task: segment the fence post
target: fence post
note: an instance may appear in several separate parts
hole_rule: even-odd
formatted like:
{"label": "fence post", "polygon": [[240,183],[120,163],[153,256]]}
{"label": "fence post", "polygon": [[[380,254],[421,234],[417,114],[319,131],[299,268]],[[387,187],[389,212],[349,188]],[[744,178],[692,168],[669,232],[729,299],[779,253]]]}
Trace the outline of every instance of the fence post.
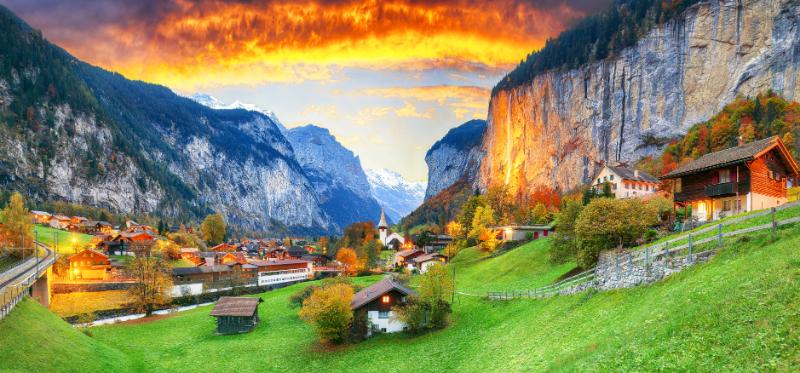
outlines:
{"label": "fence post", "polygon": [[647,272],[648,277],[650,273],[650,247],[647,247],[645,250],[645,268]]}
{"label": "fence post", "polygon": [[772,228],[772,233],[773,235],[776,233],[777,229],[776,212],[776,208],[774,207],[771,208]]}
{"label": "fence post", "polygon": [[669,241],[666,241],[665,244],[665,259],[669,259]]}
{"label": "fence post", "polygon": [[615,255],[615,263],[616,279],[619,279],[620,275],[619,258],[619,254]]}
{"label": "fence post", "polygon": [[693,246],[692,241],[692,236],[690,233],[688,236],[688,262],[691,263],[692,261],[692,250]]}
{"label": "fence post", "polygon": [[722,245],[723,234],[722,233],[723,227],[721,223],[718,226],[718,247],[721,247]]}

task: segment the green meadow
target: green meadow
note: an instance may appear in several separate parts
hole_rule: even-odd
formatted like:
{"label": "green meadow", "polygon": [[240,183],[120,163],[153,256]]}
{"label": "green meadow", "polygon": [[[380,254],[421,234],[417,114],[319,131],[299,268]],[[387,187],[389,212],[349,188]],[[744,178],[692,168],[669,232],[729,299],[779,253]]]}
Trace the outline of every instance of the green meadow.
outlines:
{"label": "green meadow", "polygon": [[[754,235],[747,240],[728,239],[720,255],[655,284],[607,292],[591,292],[540,300],[489,301],[477,296],[459,295],[453,307],[452,324],[447,329],[419,336],[401,334],[378,336],[358,344],[331,348],[317,344],[314,331],[300,320],[287,298],[306,283],[258,295],[264,300],[260,308],[261,323],[252,333],[229,336],[214,336],[214,322],[208,306],[156,320],[90,328],[86,334],[72,328],[29,299],[0,324],[0,367],[22,371],[165,371],[174,372],[263,371],[287,372],[304,371],[452,371],[467,372],[504,371],[798,371],[800,360],[800,227],[783,227],[774,239],[768,232]],[[458,290],[465,294],[480,294],[488,290],[537,286],[554,281],[574,268],[574,263],[555,267],[548,265],[548,240],[538,240],[495,257],[486,257],[470,248],[454,260]],[[355,279],[363,284],[379,280],[377,276]]]}

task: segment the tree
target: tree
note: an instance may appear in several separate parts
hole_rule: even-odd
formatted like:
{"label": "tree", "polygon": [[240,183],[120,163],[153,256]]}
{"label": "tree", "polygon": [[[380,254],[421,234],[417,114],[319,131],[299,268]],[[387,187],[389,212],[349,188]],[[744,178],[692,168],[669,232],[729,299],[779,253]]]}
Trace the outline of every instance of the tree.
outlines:
{"label": "tree", "polygon": [[475,211],[475,212],[469,235],[470,238],[478,242],[482,251],[487,252],[493,252],[499,243],[496,237],[498,232],[490,227],[496,224],[492,207],[488,206],[479,206]]}
{"label": "tree", "polygon": [[378,261],[380,258],[380,246],[377,240],[371,240],[365,245],[365,249],[367,258],[367,262],[366,269],[376,268],[378,265]]}
{"label": "tree", "polygon": [[743,144],[750,143],[756,139],[756,134],[754,125],[752,119],[748,117],[743,117],[741,121],[738,132],[739,132],[739,138]]}
{"label": "tree", "polygon": [[355,252],[352,248],[342,248],[337,251],[336,260],[340,262],[344,267],[344,273],[347,275],[352,275],[356,273],[358,266],[359,260]]}
{"label": "tree", "polygon": [[398,318],[406,323],[412,332],[419,332],[425,329],[438,329],[447,326],[451,309],[449,301],[453,297],[454,285],[452,278],[444,265],[434,264],[420,278],[418,295],[410,298],[406,305],[395,308]]}
{"label": "tree", "polygon": [[534,208],[531,213],[532,215],[532,219],[533,223],[538,224],[546,224],[549,220],[549,214],[544,204],[540,202],[537,202]]}
{"label": "tree", "polygon": [[597,198],[584,208],[575,223],[575,231],[578,242],[578,251],[577,255],[578,265],[583,268],[587,268],[595,264],[601,251],[615,247],[622,248],[625,244],[633,242],[641,237],[647,228],[658,223],[657,214],[652,207],[637,199],[626,199],[620,200],[605,198]]}
{"label": "tree", "polygon": [[328,244],[329,246],[329,241],[328,237],[324,236],[323,236],[319,238],[318,243],[319,250],[320,250],[322,254],[327,254]]}
{"label": "tree", "polygon": [[603,183],[602,190],[602,197],[610,198],[614,197],[614,195],[611,188],[611,183],[607,181]]}
{"label": "tree", "polygon": [[551,239],[550,256],[550,262],[554,264],[562,264],[575,259],[578,249],[575,228],[576,221],[583,209],[583,205],[576,201],[566,201],[562,207],[556,218],[556,231]]}
{"label": "tree", "polygon": [[303,303],[303,306],[300,312],[300,318],[313,326],[323,343],[340,343],[345,341],[348,335],[353,316],[350,307],[354,293],[352,287],[344,284],[337,284],[333,286],[315,289],[312,293]]}
{"label": "tree", "polygon": [[168,240],[160,239],[155,242],[153,249],[159,256],[165,257],[173,260],[177,260],[181,258],[180,248],[175,242]]}
{"label": "tree", "polygon": [[221,214],[216,213],[207,216],[201,225],[201,231],[203,235],[203,239],[210,245],[215,245],[224,242],[226,233],[226,224]]}
{"label": "tree", "polygon": [[0,237],[4,238],[0,243],[15,256],[24,256],[24,251],[33,247],[33,224],[28,210],[25,206],[25,201],[22,195],[15,191],[11,196],[5,208],[0,213],[0,222],[4,223],[1,225]]}
{"label": "tree", "polygon": [[171,300],[170,292],[173,285],[171,274],[171,267],[168,261],[161,257],[157,256],[138,256],[128,262],[127,269],[128,275],[136,281],[131,287],[130,286],[128,291],[131,302],[131,306],[138,311],[144,311],[146,316],[150,316],[157,307],[169,304]]}

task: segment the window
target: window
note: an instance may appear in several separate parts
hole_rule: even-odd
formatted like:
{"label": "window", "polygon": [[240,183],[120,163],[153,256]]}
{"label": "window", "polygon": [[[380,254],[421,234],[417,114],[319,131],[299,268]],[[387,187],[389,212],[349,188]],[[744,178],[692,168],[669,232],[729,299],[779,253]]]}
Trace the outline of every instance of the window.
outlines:
{"label": "window", "polygon": [[730,178],[730,170],[728,169],[722,169],[724,170],[719,170],[719,183],[727,183],[731,181]]}
{"label": "window", "polygon": [[617,183],[613,183],[612,186],[612,190],[616,190],[617,188]]}
{"label": "window", "polygon": [[731,200],[724,200],[723,202],[723,206],[722,210],[725,211],[731,211]]}
{"label": "window", "polygon": [[614,175],[612,174],[613,175],[609,175],[610,180],[614,180]]}
{"label": "window", "polygon": [[388,295],[383,295],[381,299],[382,303],[386,304],[390,302],[390,296]]}
{"label": "window", "polygon": [[674,192],[676,193],[680,193],[682,190],[682,179],[680,178],[676,179],[675,178],[674,188]]}
{"label": "window", "polygon": [[378,314],[379,319],[388,319],[389,317],[389,311],[379,311],[379,316]]}

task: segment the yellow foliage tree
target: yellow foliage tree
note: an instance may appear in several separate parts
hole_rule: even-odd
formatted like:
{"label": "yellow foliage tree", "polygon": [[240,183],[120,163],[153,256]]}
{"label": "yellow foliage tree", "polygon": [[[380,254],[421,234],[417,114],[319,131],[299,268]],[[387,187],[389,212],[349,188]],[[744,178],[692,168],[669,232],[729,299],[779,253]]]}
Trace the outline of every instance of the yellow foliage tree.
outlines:
{"label": "yellow foliage tree", "polygon": [[224,242],[226,231],[226,224],[221,214],[216,213],[207,216],[201,225],[201,231],[203,234],[203,239],[210,245],[214,245]]}
{"label": "yellow foliage tree", "polygon": [[0,244],[13,255],[22,256],[24,250],[30,250],[33,246],[33,224],[28,210],[25,206],[25,201],[23,196],[17,192],[13,192],[7,205],[0,213],[0,221],[2,224],[0,235],[4,240]]}
{"label": "yellow foliage tree", "polygon": [[321,342],[339,343],[346,340],[353,317],[350,307],[354,294],[352,286],[344,284],[336,284],[331,286],[316,289],[303,303],[303,306],[300,312],[300,318],[313,326],[320,338]]}
{"label": "yellow foliage tree", "polygon": [[128,275],[136,281],[128,290],[131,301],[131,306],[138,311],[144,311],[148,317],[157,307],[169,304],[171,300],[170,292],[173,285],[171,274],[171,267],[167,260],[163,258],[155,256],[141,256],[130,260],[127,267]]}

